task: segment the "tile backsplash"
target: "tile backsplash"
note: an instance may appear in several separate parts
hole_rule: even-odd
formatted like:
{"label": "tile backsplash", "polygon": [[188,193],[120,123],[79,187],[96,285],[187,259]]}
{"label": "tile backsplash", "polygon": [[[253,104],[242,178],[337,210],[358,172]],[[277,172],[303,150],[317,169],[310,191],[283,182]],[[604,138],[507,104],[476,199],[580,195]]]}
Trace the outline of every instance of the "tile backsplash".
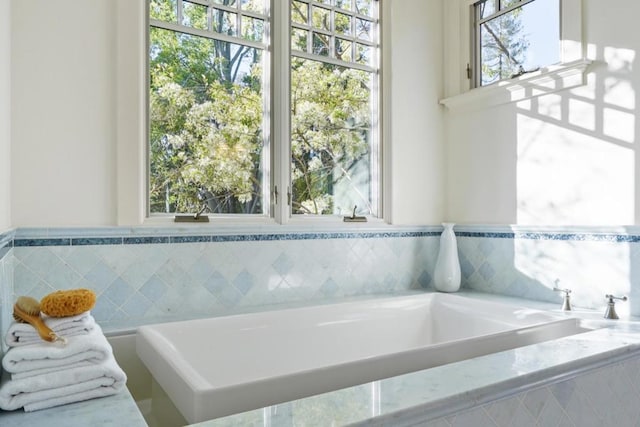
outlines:
{"label": "tile backsplash", "polygon": [[129,328],[145,323],[226,314],[263,306],[312,301],[338,301],[347,297],[371,294],[386,294],[429,287],[438,243],[438,231],[396,231],[387,232],[214,235],[193,235],[102,237],[62,237],[22,238],[19,231],[14,241],[13,256],[14,294],[41,298],[54,290],[84,287],[95,290],[99,297],[92,315],[107,328]]}
{"label": "tile backsplash", "polygon": [[[0,327],[6,328],[11,319],[11,305],[17,295],[28,295],[38,298],[56,290],[83,287],[95,290],[99,298],[93,314],[107,330],[129,329],[145,323],[228,314],[269,306],[274,307],[303,302],[336,302],[348,297],[375,294],[390,294],[431,287],[441,227],[389,227],[380,231],[270,233],[263,230],[231,234],[164,229],[115,227],[100,229],[20,229],[0,235],[0,302],[3,306]],[[605,293],[628,295],[630,301],[616,305],[620,314],[640,315],[639,275],[640,236],[624,230],[606,233],[567,230],[550,232],[514,231],[507,227],[456,226],[463,288],[537,300],[561,302],[561,295],[551,289],[555,286],[572,289],[571,298],[575,307],[605,309]]]}

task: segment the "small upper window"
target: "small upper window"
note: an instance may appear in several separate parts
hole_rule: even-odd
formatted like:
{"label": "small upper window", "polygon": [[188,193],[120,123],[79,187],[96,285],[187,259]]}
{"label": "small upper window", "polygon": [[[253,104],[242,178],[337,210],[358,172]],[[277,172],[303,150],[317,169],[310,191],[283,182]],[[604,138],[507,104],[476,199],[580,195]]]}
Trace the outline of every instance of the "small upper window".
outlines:
{"label": "small upper window", "polygon": [[476,72],[473,81],[476,87],[487,85],[505,79],[513,78],[540,68],[560,62],[560,0],[482,0],[474,4],[474,61]]}

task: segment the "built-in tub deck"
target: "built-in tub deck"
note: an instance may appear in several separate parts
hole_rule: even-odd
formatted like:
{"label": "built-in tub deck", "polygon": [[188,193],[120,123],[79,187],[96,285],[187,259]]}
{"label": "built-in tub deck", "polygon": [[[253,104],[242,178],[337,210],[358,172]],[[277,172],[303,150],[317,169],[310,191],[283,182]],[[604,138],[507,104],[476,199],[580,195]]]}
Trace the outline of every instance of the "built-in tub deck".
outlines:
{"label": "built-in tub deck", "polygon": [[589,331],[577,319],[530,308],[441,293],[426,293],[412,296],[397,297],[188,321],[144,326],[138,329],[136,352],[188,422],[194,423],[400,375]]}

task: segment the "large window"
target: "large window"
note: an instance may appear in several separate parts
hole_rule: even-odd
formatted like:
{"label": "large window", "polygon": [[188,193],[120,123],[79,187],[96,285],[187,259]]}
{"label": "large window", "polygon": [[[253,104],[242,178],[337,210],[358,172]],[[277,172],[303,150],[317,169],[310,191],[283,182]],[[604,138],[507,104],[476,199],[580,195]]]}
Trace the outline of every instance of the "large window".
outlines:
{"label": "large window", "polygon": [[476,71],[474,82],[474,86],[484,86],[505,79],[513,78],[528,72],[535,71],[542,67],[560,62],[560,0],[483,0],[474,4],[475,66]]}
{"label": "large window", "polygon": [[[378,0],[275,0],[149,0],[149,210],[151,215],[200,212],[203,208],[214,214],[251,214],[270,217],[275,209],[286,209],[286,215],[327,215],[351,213],[357,205],[357,213],[378,216],[380,196],[378,94],[379,67]],[[292,21],[287,27],[291,55],[272,55],[278,45],[271,43],[273,16],[280,16],[286,7]],[[274,102],[271,58],[283,58],[273,69],[290,71],[287,102]],[[270,135],[282,115],[290,116],[289,138],[284,141],[272,141]],[[277,182],[288,182],[288,197],[278,197]],[[274,153],[290,153],[290,162],[274,162]],[[273,164],[289,163],[277,170]]]}
{"label": "large window", "polygon": [[205,208],[214,213],[230,213],[261,214],[265,212],[265,191],[269,189],[264,177],[268,159],[264,130],[268,123],[265,116],[266,94],[264,90],[267,68],[265,64],[266,39],[265,34],[268,24],[265,0],[218,0],[212,1],[150,0],[149,64],[150,80],[149,103],[149,213],[197,212]]}
{"label": "large window", "polygon": [[355,205],[359,213],[376,216],[378,212],[378,190],[375,184],[379,180],[377,131],[378,53],[377,1],[371,0],[324,0],[320,2],[305,0],[292,0],[291,5],[291,120],[292,208],[294,214],[341,214],[352,213]]}

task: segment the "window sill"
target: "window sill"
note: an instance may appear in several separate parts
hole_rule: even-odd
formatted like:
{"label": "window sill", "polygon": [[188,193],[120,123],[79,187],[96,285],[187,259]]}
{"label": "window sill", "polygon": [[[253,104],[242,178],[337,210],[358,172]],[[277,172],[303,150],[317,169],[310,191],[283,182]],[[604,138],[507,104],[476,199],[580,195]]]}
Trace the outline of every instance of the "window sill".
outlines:
{"label": "window sill", "polygon": [[445,105],[451,112],[476,110],[528,99],[583,85],[586,83],[586,72],[592,61],[587,59],[581,59],[568,63],[546,67],[536,72],[527,74],[516,78],[498,82],[484,87],[473,89],[467,92],[440,100],[440,104]]}
{"label": "window sill", "polygon": [[322,232],[372,232],[393,230],[404,227],[388,224],[384,219],[368,217],[367,222],[357,223],[343,221],[341,216],[337,215],[304,217],[300,218],[296,217],[290,218],[283,224],[278,223],[272,218],[261,216],[227,216],[209,217],[211,221],[207,223],[191,223],[185,222],[175,223],[172,215],[154,215],[145,219],[140,229],[157,229],[167,232],[183,233],[188,232],[197,232],[208,233],[212,232],[224,234],[265,233],[276,233],[280,232],[289,233]]}

